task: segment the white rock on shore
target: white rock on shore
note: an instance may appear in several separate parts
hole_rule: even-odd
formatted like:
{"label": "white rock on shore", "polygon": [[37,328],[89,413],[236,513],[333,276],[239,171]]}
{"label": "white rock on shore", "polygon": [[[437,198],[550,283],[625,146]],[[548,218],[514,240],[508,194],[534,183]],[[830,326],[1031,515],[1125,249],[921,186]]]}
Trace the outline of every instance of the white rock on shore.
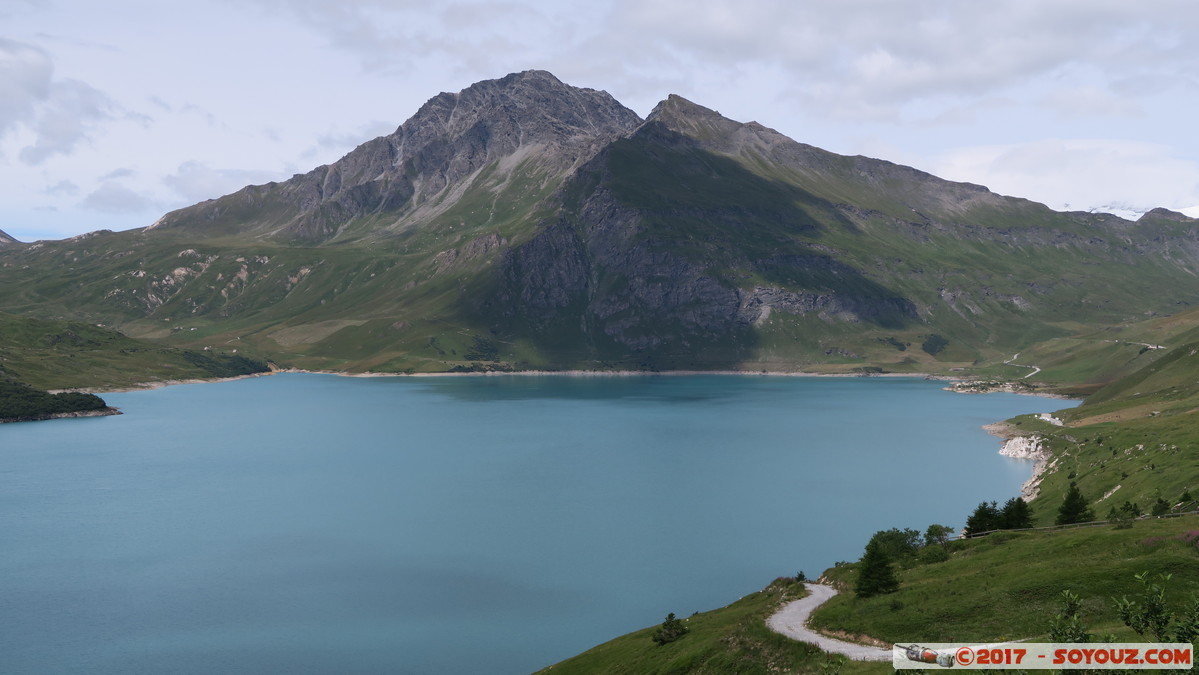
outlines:
{"label": "white rock on shore", "polygon": [[999,452],[1001,455],[1017,459],[1032,460],[1036,462],[1034,467],[1033,474],[1023,485],[1021,491],[1021,496],[1026,502],[1035,498],[1039,492],[1039,485],[1044,475],[1049,468],[1050,453],[1043,447],[1043,438],[1033,435],[1028,436],[1017,436],[1006,440]]}
{"label": "white rock on shore", "polygon": [[999,453],[1004,456],[1019,459],[1027,459],[1036,460],[1043,459],[1045,455],[1041,442],[1040,436],[1018,436],[1005,441]]}

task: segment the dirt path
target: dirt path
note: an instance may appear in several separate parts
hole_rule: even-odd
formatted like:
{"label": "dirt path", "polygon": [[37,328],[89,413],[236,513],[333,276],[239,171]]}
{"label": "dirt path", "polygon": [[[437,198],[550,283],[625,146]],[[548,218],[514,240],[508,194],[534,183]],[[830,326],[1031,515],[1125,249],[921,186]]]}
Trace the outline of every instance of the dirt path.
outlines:
{"label": "dirt path", "polygon": [[1021,355],[1017,353],[1003,363],[1017,367],[1029,368],[1033,371],[1021,377],[1021,379],[1026,379],[1040,372],[1042,369],[1036,366],[1017,364],[1013,362]]}
{"label": "dirt path", "polygon": [[817,645],[825,652],[844,655],[853,660],[868,661],[892,661],[892,650],[856,644],[827,637],[808,629],[806,623],[811,612],[836,594],[836,590],[830,586],[819,584],[807,583],[805,585],[810,594],[806,597],[786,604],[777,612],[767,619],[767,625],[771,630],[796,640]]}

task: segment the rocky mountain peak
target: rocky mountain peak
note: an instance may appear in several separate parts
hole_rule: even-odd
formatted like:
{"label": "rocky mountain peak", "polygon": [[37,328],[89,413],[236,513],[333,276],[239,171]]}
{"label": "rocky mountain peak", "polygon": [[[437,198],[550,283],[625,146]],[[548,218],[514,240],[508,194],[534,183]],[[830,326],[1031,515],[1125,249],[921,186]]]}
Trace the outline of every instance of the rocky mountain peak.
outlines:
{"label": "rocky mountain peak", "polygon": [[[569,86],[546,71],[530,70],[476,83],[459,92],[435,95],[393,133],[364,143],[339,160],[282,183],[247,187],[240,192],[163,216],[156,228],[198,227],[217,234],[216,222],[226,233],[320,242],[347,235],[345,226],[363,216],[382,216],[392,223],[374,231],[353,233],[355,238],[383,236],[438,217],[474,189],[501,191],[517,171],[543,185],[555,184],[614,139],[636,129],[642,119],[604,91]],[[238,213],[237,223],[229,220],[229,213]]]}
{"label": "rocky mountain peak", "polygon": [[516,131],[517,140],[548,140],[556,136],[592,135],[605,136],[629,132],[642,121],[635,113],[623,106],[606,92],[567,85],[550,73],[542,70],[530,70],[508,75],[502,78],[478,82],[457,93],[442,93],[429,100],[396,134],[412,133],[427,125],[439,126],[441,131],[451,136],[467,133],[474,125],[483,124],[501,131]]}
{"label": "rocky mountain peak", "polygon": [[8,246],[19,243],[18,241],[0,229],[0,247]]}
{"label": "rocky mountain peak", "polygon": [[722,115],[718,112],[692,102],[678,95],[672,94],[656,106],[647,118],[647,123],[656,122],[673,131],[701,140],[707,140],[727,136],[735,132],[743,125]]}
{"label": "rocky mountain peak", "polygon": [[1182,223],[1186,223],[1199,221],[1199,219],[1192,218],[1182,213],[1170,210],[1162,207],[1157,207],[1145,213],[1139,218],[1137,222],[1152,220],[1165,220]]}

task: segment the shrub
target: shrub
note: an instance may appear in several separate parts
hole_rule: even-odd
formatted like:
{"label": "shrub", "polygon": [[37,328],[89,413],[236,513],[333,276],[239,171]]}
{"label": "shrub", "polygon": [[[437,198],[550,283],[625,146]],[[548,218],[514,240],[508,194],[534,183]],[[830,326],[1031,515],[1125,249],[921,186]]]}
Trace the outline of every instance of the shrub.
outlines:
{"label": "shrub", "polygon": [[669,613],[661,626],[652,634],[652,640],[660,646],[664,645],[677,640],[681,638],[689,632],[689,628],[684,625],[682,621],[676,618],[674,613]]}

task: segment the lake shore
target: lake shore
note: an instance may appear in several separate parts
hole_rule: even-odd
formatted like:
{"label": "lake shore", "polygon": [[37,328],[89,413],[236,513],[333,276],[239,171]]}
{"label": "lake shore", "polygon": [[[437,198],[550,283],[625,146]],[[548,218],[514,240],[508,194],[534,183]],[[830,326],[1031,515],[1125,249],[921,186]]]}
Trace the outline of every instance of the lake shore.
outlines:
{"label": "lake shore", "polygon": [[1074,400],[1064,395],[1005,388],[982,389],[970,386],[972,379],[933,373],[829,373],[798,371],[698,370],[645,371],[637,370],[537,370],[405,373],[368,371],[356,372],[291,368],[272,368],[270,372],[254,373],[232,377],[207,379],[199,378],[155,381],[115,387],[98,387],[58,390],[97,394],[108,393],[122,393],[154,389],[181,384],[195,384],[232,381],[249,378],[269,376],[281,373],[316,374],[358,378],[404,377],[411,378],[477,377],[643,377],[650,376],[683,377],[707,375],[806,378],[915,378],[949,383],[945,390],[957,393],[970,394],[996,392],[1009,393],[1061,400]]}
{"label": "lake shore", "polygon": [[57,419],[110,416],[124,414],[117,408],[109,406],[104,408],[95,410],[55,413],[24,416],[20,417],[0,418],[0,424],[36,421],[43,421]]}

